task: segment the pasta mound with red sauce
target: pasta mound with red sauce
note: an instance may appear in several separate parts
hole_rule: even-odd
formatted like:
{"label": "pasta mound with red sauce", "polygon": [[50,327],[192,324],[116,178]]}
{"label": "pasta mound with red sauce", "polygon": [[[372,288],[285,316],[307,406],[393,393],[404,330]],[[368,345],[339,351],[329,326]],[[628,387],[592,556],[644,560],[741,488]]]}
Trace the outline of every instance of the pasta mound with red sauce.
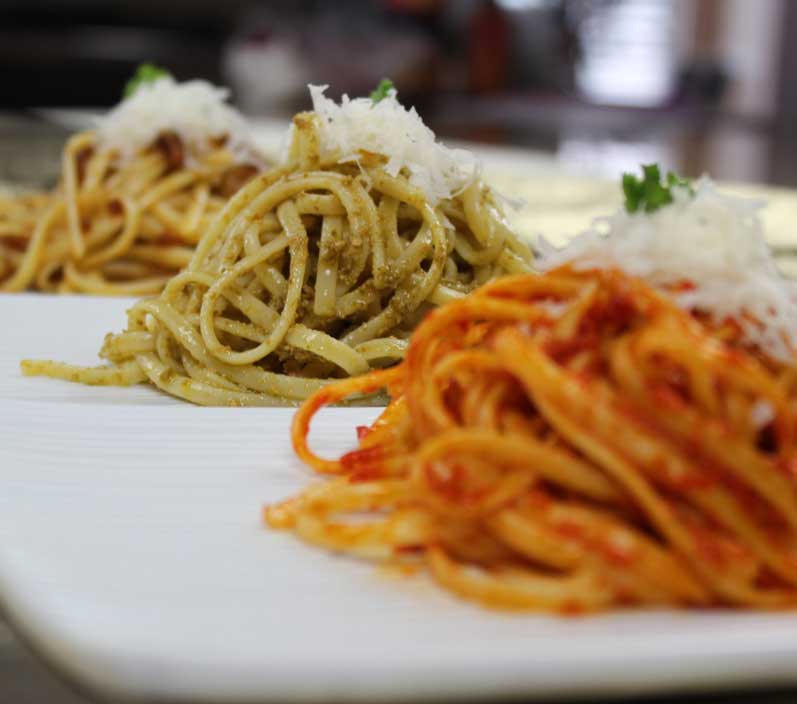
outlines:
{"label": "pasta mound with red sauce", "polygon": [[[295,417],[291,434],[296,452],[309,466],[331,479],[311,486],[296,497],[264,509],[270,527],[291,531],[308,543],[373,561],[415,564],[451,593],[493,608],[582,613],[632,606],[787,608],[797,607],[797,368],[742,345],[732,322],[719,326],[682,310],[668,296],[617,270],[576,271],[565,266],[543,275],[507,276],[431,313],[414,333],[406,359],[400,365],[328,385],[306,401]],[[311,419],[320,409],[352,395],[388,390],[392,401],[371,426],[357,429],[359,447],[336,460],[320,458],[307,447]]]}

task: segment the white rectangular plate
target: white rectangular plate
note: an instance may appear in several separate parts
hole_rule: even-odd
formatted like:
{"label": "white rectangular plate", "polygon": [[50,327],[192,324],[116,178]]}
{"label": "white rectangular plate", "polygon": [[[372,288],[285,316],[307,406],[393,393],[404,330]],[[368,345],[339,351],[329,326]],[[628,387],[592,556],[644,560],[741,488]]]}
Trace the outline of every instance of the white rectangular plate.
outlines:
{"label": "white rectangular plate", "polygon": [[[638,612],[579,619],[496,613],[456,600],[421,577],[399,577],[373,567],[307,547],[290,536],[265,530],[260,521],[261,504],[289,496],[313,479],[292,455],[288,435],[290,409],[205,409],[175,402],[151,388],[99,389],[19,376],[18,359],[35,355],[91,364],[106,331],[122,329],[127,300],[6,294],[0,298],[3,341],[0,350],[0,596],[13,626],[53,664],[94,692],[135,700],[184,701],[377,701],[522,695],[529,698],[797,683],[797,615],[777,614]],[[326,411],[314,428],[315,445],[331,456],[354,444],[354,426],[374,416],[373,408]]]}

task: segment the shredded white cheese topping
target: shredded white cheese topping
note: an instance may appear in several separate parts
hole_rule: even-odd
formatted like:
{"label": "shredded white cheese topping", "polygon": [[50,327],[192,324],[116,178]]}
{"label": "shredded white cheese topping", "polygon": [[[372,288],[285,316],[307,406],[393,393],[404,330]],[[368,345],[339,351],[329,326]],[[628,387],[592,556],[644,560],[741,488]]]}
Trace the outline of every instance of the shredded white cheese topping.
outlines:
{"label": "shredded white cheese topping", "polygon": [[479,169],[478,159],[471,152],[460,149],[451,149],[438,142],[433,131],[426,126],[414,108],[407,109],[398,102],[395,90],[390,90],[385,98],[375,103],[369,98],[350,98],[345,94],[339,105],[324,95],[327,86],[309,85],[313,108],[319,119],[322,156],[336,158],[340,162],[360,160],[362,151],[383,155],[388,159],[385,171],[395,177],[402,169],[406,169],[410,183],[420,189],[432,204],[457,195],[477,176]]}
{"label": "shredded white cheese topping", "polygon": [[188,161],[211,150],[213,138],[227,137],[226,146],[240,161],[251,160],[258,155],[244,117],[226,102],[230,92],[199,79],[180,83],[167,76],[139,86],[134,94],[126,98],[104,116],[96,120],[95,127],[101,146],[118,152],[123,161],[150,146],[163,131],[173,131],[180,137],[187,148]]}
{"label": "shredded white cheese topping", "polygon": [[674,202],[651,213],[628,213],[623,209],[609,217],[596,220],[590,228],[559,250],[543,238],[538,241],[539,257],[537,264],[545,271],[570,261],[578,269],[616,267],[644,279],[654,286],[666,289],[688,282],[694,286],[692,290],[670,293],[682,308],[707,312],[718,322],[731,319],[741,326],[746,341],[776,359],[792,362],[797,351],[797,287],[780,275],[765,239],[759,211],[763,202],[723,195],[709,179],[703,177],[694,185],[694,196],[685,188],[673,188]]}
{"label": "shredded white cheese topping", "polygon": [[776,415],[774,407],[767,401],[760,399],[754,403],[750,409],[750,419],[754,427],[758,429],[764,428],[775,419]]}

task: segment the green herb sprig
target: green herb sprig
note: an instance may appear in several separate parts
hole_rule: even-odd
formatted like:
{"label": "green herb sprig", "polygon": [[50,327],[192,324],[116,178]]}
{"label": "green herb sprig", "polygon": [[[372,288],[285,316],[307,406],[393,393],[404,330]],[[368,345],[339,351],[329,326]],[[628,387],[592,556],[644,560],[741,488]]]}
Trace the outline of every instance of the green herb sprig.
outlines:
{"label": "green herb sprig", "polygon": [[678,176],[671,171],[667,172],[666,179],[662,182],[660,167],[656,164],[642,165],[643,178],[641,179],[630,173],[624,173],[622,179],[622,185],[625,198],[625,207],[628,213],[633,213],[641,210],[650,213],[668,204],[673,201],[672,187],[686,187],[692,193],[691,182]]}
{"label": "green herb sprig", "polygon": [[391,90],[395,89],[393,82],[387,78],[383,78],[378,85],[376,89],[371,92],[370,97],[371,101],[375,104],[386,98]]}
{"label": "green herb sprig", "polygon": [[171,77],[170,73],[154,64],[150,63],[144,63],[139,66],[131,79],[126,83],[123,94],[125,98],[132,96],[142,85],[152,83],[161,78],[167,77]]}

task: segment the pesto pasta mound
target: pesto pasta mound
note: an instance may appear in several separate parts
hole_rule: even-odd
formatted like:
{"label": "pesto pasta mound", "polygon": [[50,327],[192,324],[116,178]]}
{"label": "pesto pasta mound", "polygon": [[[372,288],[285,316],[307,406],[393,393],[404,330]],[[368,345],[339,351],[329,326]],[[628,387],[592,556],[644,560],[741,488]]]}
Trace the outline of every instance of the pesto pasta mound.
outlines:
{"label": "pesto pasta mound", "polygon": [[[530,271],[532,253],[507,225],[497,196],[473,173],[457,193],[431,202],[406,165],[391,175],[390,156],[355,147],[356,159],[329,144],[318,113],[301,113],[293,119],[290,147],[281,165],[252,179],[232,199],[204,233],[187,267],[168,282],[160,296],[138,302],[130,311],[127,331],[108,336],[100,354],[111,366],[84,368],[50,362],[23,362],[23,371],[88,383],[130,384],[148,381],[164,391],[191,402],[208,405],[269,405],[304,399],[332,379],[363,374],[376,367],[391,365],[403,358],[410,332],[430,308],[457,299],[497,276]],[[363,123],[371,118],[358,106]]]}

